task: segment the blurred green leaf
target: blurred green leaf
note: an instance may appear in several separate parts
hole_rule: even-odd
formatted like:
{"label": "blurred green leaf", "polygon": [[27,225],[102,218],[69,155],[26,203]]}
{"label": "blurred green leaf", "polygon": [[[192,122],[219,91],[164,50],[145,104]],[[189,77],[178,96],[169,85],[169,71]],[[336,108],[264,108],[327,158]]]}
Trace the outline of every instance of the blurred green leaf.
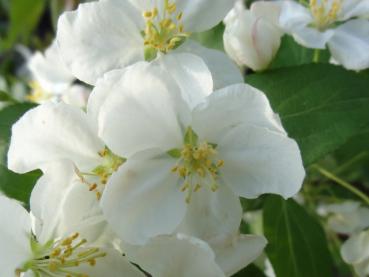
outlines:
{"label": "blurred green leaf", "polygon": [[364,131],[369,129],[369,75],[352,72],[339,67],[327,64],[312,64],[278,69],[264,73],[247,76],[246,81],[266,93],[274,109],[280,116],[284,126],[290,136],[298,141],[305,165],[309,165],[329,153],[337,149],[349,140]]}
{"label": "blurred green leaf", "polygon": [[33,188],[38,179],[41,175],[41,171],[35,171],[25,174],[17,174],[9,170],[4,166],[0,164],[0,190],[7,196],[22,202],[27,205],[29,204],[29,199]]}
{"label": "blurred green leaf", "polygon": [[232,276],[234,277],[265,277],[265,275],[256,265],[252,264],[251,264],[245,268],[237,273]]}
{"label": "blurred green leaf", "polygon": [[327,242],[324,231],[317,221],[305,211],[306,210],[291,199],[285,200],[278,196],[269,195],[266,201],[263,209],[264,219],[264,229],[265,235],[268,241],[266,252],[274,268],[277,277],[313,277],[332,276],[332,260],[327,246]]}
{"label": "blurred green leaf", "polygon": [[39,171],[37,171],[21,175],[12,172],[7,169],[6,162],[6,156],[11,134],[11,128],[14,123],[28,110],[35,106],[31,104],[17,104],[6,107],[0,111],[0,189],[5,195],[23,202],[26,204],[28,203],[30,194],[34,185],[36,181],[41,175]]}
{"label": "blurred green leaf", "polygon": [[207,48],[217,49],[218,50],[222,50],[224,49],[223,44],[223,39],[224,27],[223,23],[219,23],[219,24],[210,30],[203,32],[199,33],[195,33],[191,35],[191,39],[193,39],[197,41]]}
{"label": "blurred green leaf", "polygon": [[31,33],[37,25],[45,8],[46,0],[12,0],[10,4],[10,20],[9,31],[8,35],[6,39],[6,47],[10,48],[15,42],[20,42],[25,43],[28,39]]}
{"label": "blurred green leaf", "polygon": [[[296,43],[292,37],[288,35],[283,36],[280,48],[277,54],[270,67],[271,69],[276,68],[291,66],[301,65],[305,64],[309,64],[313,62],[314,55],[314,51],[315,50],[303,47]],[[328,50],[320,50],[319,53],[319,62],[324,63],[328,62],[330,56]]]}
{"label": "blurred green leaf", "polygon": [[0,91],[0,102],[12,102],[16,101],[11,97],[11,95],[3,91]]}

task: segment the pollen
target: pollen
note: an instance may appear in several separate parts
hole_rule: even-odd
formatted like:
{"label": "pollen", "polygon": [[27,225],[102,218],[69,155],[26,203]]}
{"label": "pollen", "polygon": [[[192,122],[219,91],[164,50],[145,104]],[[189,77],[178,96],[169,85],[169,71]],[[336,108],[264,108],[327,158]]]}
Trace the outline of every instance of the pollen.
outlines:
{"label": "pollen", "polygon": [[31,89],[30,94],[29,94],[26,96],[27,100],[28,100],[34,103],[41,103],[51,98],[52,96],[52,94],[44,89],[37,81],[32,81],[28,84]]}
{"label": "pollen", "polygon": [[76,167],[75,171],[79,178],[80,178],[81,182],[87,185],[89,191],[95,193],[97,200],[100,200],[104,189],[111,175],[119,169],[121,165],[123,165],[126,159],[114,154],[111,150],[106,147],[97,153],[102,159],[102,163],[96,167],[90,172],[81,172]]}
{"label": "pollen", "polygon": [[206,142],[198,143],[197,140],[197,135],[189,128],[187,131],[184,147],[179,151],[179,158],[176,165],[170,170],[177,175],[184,180],[179,190],[186,193],[185,202],[190,203],[193,192],[198,192],[204,187],[214,192],[219,189],[218,181],[221,167],[224,165],[224,161],[218,158],[218,153],[214,144]]}
{"label": "pollen", "polygon": [[177,12],[177,8],[176,4],[168,0],[164,0],[164,7],[160,14],[156,7],[152,10],[143,12],[143,16],[146,22],[146,26],[143,32],[144,44],[147,50],[152,51],[159,51],[163,53],[166,53],[174,49],[180,45],[189,35],[189,33],[184,31],[184,27],[182,22],[183,14],[182,12]]}
{"label": "pollen", "polygon": [[341,10],[341,6],[342,6],[341,0],[310,0],[310,9],[312,16],[313,14],[314,22],[314,26],[318,28],[320,30],[324,30],[328,27],[335,23],[337,21],[338,15]]}
{"label": "pollen", "polygon": [[21,276],[23,272],[31,270],[37,276],[44,276],[45,273],[48,276],[90,277],[88,275],[74,270],[81,265],[95,266],[100,260],[102,258],[106,256],[106,253],[97,248],[85,247],[87,240],[79,238],[79,233],[75,233],[68,237],[54,241],[50,241],[43,245],[38,243],[33,237],[32,240],[32,244],[37,246],[33,249],[36,249],[31,260],[27,262],[23,268],[15,269],[16,276]]}

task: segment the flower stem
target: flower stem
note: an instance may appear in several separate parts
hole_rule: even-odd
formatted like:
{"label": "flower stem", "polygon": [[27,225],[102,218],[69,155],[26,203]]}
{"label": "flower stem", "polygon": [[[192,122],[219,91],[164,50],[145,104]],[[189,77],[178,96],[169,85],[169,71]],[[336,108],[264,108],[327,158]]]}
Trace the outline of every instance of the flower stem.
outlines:
{"label": "flower stem", "polygon": [[369,197],[365,195],[362,191],[359,190],[349,183],[343,180],[336,176],[332,173],[325,169],[317,165],[313,165],[314,168],[322,174],[322,175],[338,184],[345,188],[360,198],[368,205],[369,205]]}
{"label": "flower stem", "polygon": [[313,61],[314,63],[318,63],[320,58],[320,49],[315,49],[314,52],[313,57]]}

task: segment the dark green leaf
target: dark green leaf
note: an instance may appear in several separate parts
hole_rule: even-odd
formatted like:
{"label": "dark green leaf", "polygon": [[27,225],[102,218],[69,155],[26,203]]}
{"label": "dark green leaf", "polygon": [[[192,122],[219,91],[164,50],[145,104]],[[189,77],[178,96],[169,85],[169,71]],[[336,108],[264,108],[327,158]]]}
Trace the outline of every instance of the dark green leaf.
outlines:
{"label": "dark green leaf", "polygon": [[0,102],[14,102],[14,99],[7,93],[3,91],[0,91]]}
{"label": "dark green leaf", "polygon": [[31,33],[37,25],[40,19],[42,13],[45,7],[46,1],[44,0],[12,0],[10,6],[10,22],[9,33],[6,41],[7,43],[7,47],[11,47],[16,41],[25,42],[28,38]]}
{"label": "dark green leaf", "polygon": [[35,171],[25,174],[17,174],[9,170],[4,166],[0,164],[0,190],[7,196],[22,202],[28,204],[31,192],[36,182],[41,175],[41,171]]}
{"label": "dark green leaf", "polygon": [[261,74],[254,74],[247,77],[247,82],[265,92],[269,99],[275,111],[278,112],[289,135],[297,140],[301,149],[305,165],[308,165],[327,154],[337,149],[353,137],[369,129],[369,75],[352,72],[339,67],[327,64],[312,64],[272,70]]}
{"label": "dark green leaf", "polygon": [[219,24],[213,28],[211,30],[199,33],[195,33],[191,35],[191,39],[193,39],[197,41],[207,48],[211,48],[219,50],[223,50],[224,49],[223,44],[223,37],[224,27],[223,23]]}
{"label": "dark green leaf", "polygon": [[268,196],[263,209],[264,229],[265,235],[268,241],[266,252],[278,277],[313,277],[332,276],[332,262],[328,248],[324,231],[317,221],[292,199],[285,200],[278,196]]}
{"label": "dark green leaf", "polygon": [[237,273],[232,276],[234,277],[265,277],[265,275],[256,265],[252,264],[251,264],[245,268]]}
{"label": "dark green leaf", "polygon": [[[278,51],[276,56],[271,65],[270,68],[278,68],[283,67],[300,65],[312,63],[314,58],[315,53],[313,49],[306,48],[299,45],[294,40],[291,36],[285,35],[282,39],[281,45]],[[330,56],[328,50],[319,50],[319,62],[328,62]]]}

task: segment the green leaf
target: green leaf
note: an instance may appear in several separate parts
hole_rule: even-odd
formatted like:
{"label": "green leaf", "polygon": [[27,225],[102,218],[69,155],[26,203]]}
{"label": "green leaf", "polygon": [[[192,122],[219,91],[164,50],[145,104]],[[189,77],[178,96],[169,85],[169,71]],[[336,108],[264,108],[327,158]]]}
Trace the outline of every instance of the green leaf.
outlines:
{"label": "green leaf", "polygon": [[37,25],[45,8],[46,0],[12,0],[10,6],[10,20],[9,33],[6,41],[9,48],[16,42],[26,42],[31,33]]}
{"label": "green leaf", "polygon": [[265,277],[265,275],[256,265],[252,264],[251,264],[245,268],[237,273],[232,276],[234,277]]}
{"label": "green leaf", "polygon": [[35,184],[41,175],[41,171],[35,171],[25,174],[17,174],[9,170],[4,166],[0,164],[0,190],[7,196],[22,202],[28,205],[30,196],[33,188]]}
{"label": "green leaf", "polygon": [[266,200],[263,210],[264,221],[263,223],[265,235],[268,241],[266,252],[274,268],[277,277],[311,277],[332,276],[332,260],[327,246],[327,242],[324,231],[317,221],[292,199],[285,200],[278,196],[270,196]]}
{"label": "green leaf", "polygon": [[[296,43],[294,39],[290,35],[285,35],[282,39],[280,48],[277,53],[277,54],[270,67],[271,68],[278,68],[283,67],[300,65],[312,63],[314,58],[314,50],[312,49],[306,48]],[[320,50],[319,58],[319,62],[323,62],[328,63],[330,55],[328,50]]]}
{"label": "green leaf", "polygon": [[15,100],[7,93],[3,91],[0,91],[0,102],[14,102]]}
{"label": "green leaf", "polygon": [[187,144],[194,146],[197,146],[198,140],[198,136],[193,130],[191,127],[188,127],[185,133],[184,139],[184,143]]}
{"label": "green leaf", "polygon": [[210,30],[203,32],[199,33],[195,33],[191,35],[191,39],[194,39],[205,47],[219,50],[223,50],[224,49],[223,42],[223,36],[225,25],[224,27],[223,23],[219,23],[219,24]]}
{"label": "green leaf", "polygon": [[274,70],[264,73],[247,76],[247,82],[263,91],[268,97],[274,110],[280,115],[283,125],[291,137],[297,140],[300,147],[305,165],[309,165],[329,153],[337,149],[353,137],[369,129],[369,74],[357,73],[335,66],[327,64],[311,64]]}
{"label": "green leaf", "polygon": [[7,107],[0,111],[0,190],[9,197],[13,198],[28,204],[30,194],[35,183],[41,174],[39,171],[36,171],[21,175],[12,172],[7,169],[6,164],[6,157],[11,134],[11,127],[26,111],[35,106],[31,104],[15,104]]}

